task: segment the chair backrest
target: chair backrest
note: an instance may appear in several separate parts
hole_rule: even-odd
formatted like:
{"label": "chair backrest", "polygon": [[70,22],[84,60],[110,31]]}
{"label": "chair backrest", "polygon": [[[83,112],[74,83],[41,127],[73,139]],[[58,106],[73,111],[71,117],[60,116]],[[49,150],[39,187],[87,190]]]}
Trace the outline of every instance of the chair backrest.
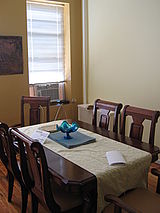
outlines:
{"label": "chair backrest", "polygon": [[8,129],[9,129],[7,125],[3,123],[0,123],[0,157],[7,170],[9,170],[16,178],[20,183],[22,182],[21,175],[17,161],[16,154],[16,150],[14,146],[14,143],[12,139],[8,133]]}
{"label": "chair backrest", "polygon": [[126,118],[127,116],[131,116],[133,120],[133,121],[131,124],[130,132],[129,137],[136,139],[141,141],[142,139],[144,126],[143,125],[143,121],[146,120],[146,119],[151,121],[150,131],[149,138],[149,144],[154,145],[154,141],[155,131],[156,124],[160,115],[160,112],[158,111],[154,111],[152,110],[135,107],[133,106],[125,105],[123,111],[122,110],[121,123],[121,128],[120,133],[125,136],[126,124]]}
{"label": "chair backrest", "polygon": [[25,125],[24,116],[25,118],[24,106],[25,104],[29,104],[30,106],[30,112],[29,123],[30,125],[39,124],[40,122],[40,111],[41,107],[46,107],[46,121],[49,122],[50,112],[49,108],[50,104],[50,97],[48,96],[43,96],[39,97],[35,96],[30,97],[28,96],[22,96],[21,101],[21,126],[23,126]]}
{"label": "chair backrest", "polygon": [[55,202],[51,189],[49,174],[47,162],[45,154],[43,147],[40,143],[35,140],[32,139],[26,135],[15,128],[11,128],[13,129],[10,129],[10,135],[15,138],[16,138],[20,152],[20,162],[21,170],[23,178],[24,181],[29,190],[31,190],[41,203],[50,209],[54,209],[54,213],[60,212],[60,208],[58,204]]}
{"label": "chair backrest", "polygon": [[102,100],[98,99],[97,99],[94,104],[93,111],[93,117],[92,124],[96,126],[97,126],[97,114],[98,108],[100,112],[100,116],[99,127],[104,128],[108,130],[110,119],[110,112],[113,112],[114,114],[113,127],[112,131],[118,133],[118,117],[120,113],[122,106],[122,104],[120,103],[116,103]]}
{"label": "chair backrest", "polygon": [[2,162],[5,166],[7,169],[8,167],[8,159],[9,155],[8,144],[7,139],[8,141],[8,129],[9,129],[7,125],[4,123],[0,123],[0,158]]}

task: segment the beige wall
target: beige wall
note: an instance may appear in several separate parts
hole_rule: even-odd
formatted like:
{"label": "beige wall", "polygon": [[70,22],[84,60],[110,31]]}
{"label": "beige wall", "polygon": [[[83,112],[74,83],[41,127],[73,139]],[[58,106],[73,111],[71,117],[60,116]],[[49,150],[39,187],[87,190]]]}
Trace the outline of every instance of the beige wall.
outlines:
{"label": "beige wall", "polygon": [[6,1],[1,1],[0,6],[0,34],[3,35],[22,36],[23,38],[23,70],[24,70],[23,74],[15,75],[6,75],[4,76],[0,75],[0,97],[1,101],[0,108],[0,120],[10,125],[15,123],[20,122],[20,99],[22,95],[27,95],[28,93],[28,88],[27,65],[27,50],[26,35],[25,12],[25,1],[23,0],[13,0],[15,1],[8,0],[4,0]]}
{"label": "beige wall", "polygon": [[[1,100],[0,109],[0,120],[10,125],[20,122],[20,100],[22,95],[28,95],[28,82],[27,47],[26,23],[25,0],[15,0],[13,1],[9,0],[5,0],[0,2],[0,35],[19,35],[23,37],[23,61],[24,73],[20,75],[12,75],[0,76],[0,96]],[[82,100],[82,70],[81,63],[82,63],[81,48],[81,0],[65,0],[70,3],[70,12],[71,16],[70,20],[71,26],[71,76],[70,78],[71,82],[69,82],[70,86],[70,94],[68,95],[70,100],[73,98],[78,101],[76,102],[81,104]],[[73,115],[76,115],[73,111],[73,105],[70,110],[71,110]]]}
{"label": "beige wall", "polygon": [[[88,102],[91,103],[97,98],[102,98],[107,100],[121,102],[124,104],[129,104],[142,107],[160,110],[160,95],[159,91],[160,79],[160,0],[88,0],[89,26],[89,60],[88,83]],[[160,135],[156,137],[156,142],[160,147],[160,141],[157,141]],[[157,132],[160,132],[160,123],[157,127]]]}

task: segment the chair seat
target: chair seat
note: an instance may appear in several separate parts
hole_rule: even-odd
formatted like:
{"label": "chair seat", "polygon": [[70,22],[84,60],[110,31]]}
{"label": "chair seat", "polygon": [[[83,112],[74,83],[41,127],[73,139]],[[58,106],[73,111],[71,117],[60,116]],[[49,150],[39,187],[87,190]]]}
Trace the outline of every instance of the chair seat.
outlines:
{"label": "chair seat", "polygon": [[81,196],[79,194],[66,191],[64,191],[61,187],[53,185],[53,183],[50,185],[54,186],[52,188],[53,195],[56,202],[61,208],[61,212],[64,212],[68,210],[73,209],[79,206],[81,206],[83,201]]}
{"label": "chair seat", "polygon": [[[139,188],[139,189],[132,190],[128,192],[124,195],[120,197],[121,199],[122,200],[131,207],[137,210],[137,212],[145,213],[149,213],[153,212],[156,213],[160,213],[160,195],[156,193],[154,193],[146,189]],[[109,213],[114,212],[114,206],[115,205],[111,204],[104,209],[103,213]],[[127,211],[122,210],[122,213],[124,213]]]}
{"label": "chair seat", "polygon": [[125,195],[121,197],[122,200],[132,207],[133,207],[141,212],[145,213],[149,213],[153,212],[156,213],[160,213],[160,195],[159,195],[156,193],[154,193],[146,189],[141,189],[143,188],[139,189],[138,189],[128,192],[126,196]]}

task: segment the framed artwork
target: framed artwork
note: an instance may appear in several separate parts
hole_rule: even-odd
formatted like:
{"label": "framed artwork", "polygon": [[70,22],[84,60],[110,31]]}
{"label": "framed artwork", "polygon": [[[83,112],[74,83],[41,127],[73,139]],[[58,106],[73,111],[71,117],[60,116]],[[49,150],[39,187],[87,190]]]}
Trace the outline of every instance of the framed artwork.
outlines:
{"label": "framed artwork", "polygon": [[23,72],[23,64],[22,45],[22,37],[20,36],[0,36],[0,75],[5,75],[18,74],[22,74]]}

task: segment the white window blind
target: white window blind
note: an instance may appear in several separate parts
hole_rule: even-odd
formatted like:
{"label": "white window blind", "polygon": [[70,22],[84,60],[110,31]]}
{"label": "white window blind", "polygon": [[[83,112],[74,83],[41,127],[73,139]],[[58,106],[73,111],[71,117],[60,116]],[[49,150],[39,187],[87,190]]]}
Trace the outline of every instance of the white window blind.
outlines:
{"label": "white window blind", "polygon": [[47,3],[27,1],[27,23],[28,45],[28,51],[29,73],[29,83],[32,84],[38,83],[57,82],[64,81],[64,51],[64,6],[62,5]]}

